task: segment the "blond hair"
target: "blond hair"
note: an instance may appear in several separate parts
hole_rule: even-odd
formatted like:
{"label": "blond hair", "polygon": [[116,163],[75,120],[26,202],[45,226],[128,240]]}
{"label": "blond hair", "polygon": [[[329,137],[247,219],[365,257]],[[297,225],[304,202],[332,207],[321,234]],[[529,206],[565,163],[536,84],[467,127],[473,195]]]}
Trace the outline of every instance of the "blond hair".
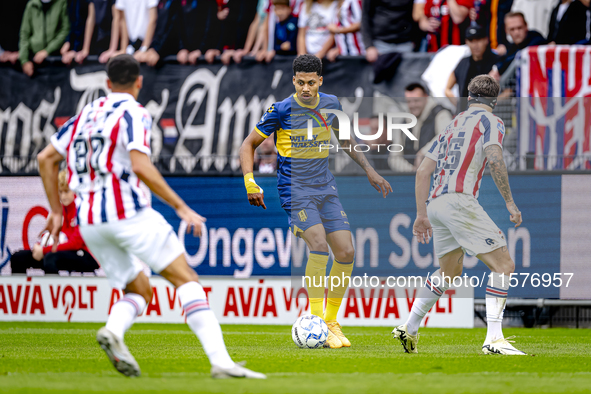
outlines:
{"label": "blond hair", "polygon": [[59,172],[58,177],[58,187],[61,188],[68,188],[68,177],[67,170],[63,170]]}

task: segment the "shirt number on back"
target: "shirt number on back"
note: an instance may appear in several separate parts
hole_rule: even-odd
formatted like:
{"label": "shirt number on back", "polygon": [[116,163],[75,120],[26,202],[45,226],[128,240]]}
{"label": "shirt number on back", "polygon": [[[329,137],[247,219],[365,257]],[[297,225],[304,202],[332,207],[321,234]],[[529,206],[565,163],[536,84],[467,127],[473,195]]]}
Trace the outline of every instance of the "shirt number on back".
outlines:
{"label": "shirt number on back", "polygon": [[447,152],[448,159],[445,163],[443,168],[447,170],[455,170],[458,166],[460,162],[461,158],[461,148],[464,143],[464,138],[455,137],[451,139],[449,143],[449,152]]}
{"label": "shirt number on back", "polygon": [[88,173],[89,170],[87,161],[89,152],[91,152],[90,161],[90,165],[94,171],[99,171],[99,165],[98,161],[104,147],[104,138],[100,135],[95,135],[90,138],[90,147],[87,139],[83,137],[76,138],[73,143],[75,154],[75,168],[78,175],[82,175]]}

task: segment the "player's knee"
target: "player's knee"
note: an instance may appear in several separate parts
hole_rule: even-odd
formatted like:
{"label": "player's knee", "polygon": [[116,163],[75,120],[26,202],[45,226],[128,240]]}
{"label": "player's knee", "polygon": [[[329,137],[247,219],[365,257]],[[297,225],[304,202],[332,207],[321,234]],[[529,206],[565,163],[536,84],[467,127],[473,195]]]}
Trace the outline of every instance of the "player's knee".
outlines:
{"label": "player's knee", "polygon": [[505,260],[502,267],[502,270],[505,275],[509,275],[515,271],[515,265],[514,261],[510,258],[509,258]]}
{"label": "player's knee", "polygon": [[335,254],[335,259],[340,262],[352,262],[354,258],[355,254],[355,251],[352,245],[348,245],[346,247],[340,248],[339,248],[338,252],[337,250],[333,250],[334,256]]}
{"label": "player's knee", "polygon": [[309,240],[308,244],[311,251],[319,252],[328,253],[328,245],[326,241],[322,239],[312,239],[314,240]]}

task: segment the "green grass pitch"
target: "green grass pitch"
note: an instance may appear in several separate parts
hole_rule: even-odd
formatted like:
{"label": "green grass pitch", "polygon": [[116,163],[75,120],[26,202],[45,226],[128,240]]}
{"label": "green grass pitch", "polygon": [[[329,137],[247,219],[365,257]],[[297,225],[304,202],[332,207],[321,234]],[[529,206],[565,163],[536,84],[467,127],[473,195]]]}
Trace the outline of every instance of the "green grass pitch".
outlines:
{"label": "green grass pitch", "polygon": [[126,335],[126,342],[142,368],[142,378],[129,379],[117,373],[95,341],[95,332],[102,324],[64,323],[0,323],[0,392],[109,393],[152,393],[159,392],[182,393],[329,393],[333,394],[348,393],[492,393],[591,392],[591,329],[505,329],[505,335],[517,335],[517,348],[527,351],[531,356],[485,356],[479,351],[485,335],[485,329],[421,329],[420,354],[404,354],[401,345],[388,334],[392,328],[344,327],[353,345],[351,349],[332,349],[303,350],[296,348],[292,341],[289,326],[274,326],[228,325],[223,328],[229,352],[235,360],[247,360],[249,368],[269,374],[267,381],[245,380],[214,380],[209,377],[209,364],[197,339],[186,325],[136,324]]}

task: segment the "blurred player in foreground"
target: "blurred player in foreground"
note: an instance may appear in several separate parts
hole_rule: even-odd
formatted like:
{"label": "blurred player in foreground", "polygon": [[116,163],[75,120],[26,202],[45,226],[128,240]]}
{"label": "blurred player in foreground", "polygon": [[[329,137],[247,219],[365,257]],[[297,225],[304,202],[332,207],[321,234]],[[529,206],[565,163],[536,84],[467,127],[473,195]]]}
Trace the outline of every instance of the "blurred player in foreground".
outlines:
{"label": "blurred player in foreground", "polygon": [[[311,313],[324,319],[329,327],[329,334],[325,346],[332,348],[350,347],[351,343],[342,332],[337,315],[353,269],[354,251],[348,218],[339,201],[336,181],[328,166],[328,148],[331,138],[331,128],[338,135],[338,120],[334,114],[326,114],[324,118],[319,112],[322,108],[342,110],[341,104],[335,96],[317,92],[323,83],[321,60],[314,55],[299,55],[293,62],[293,81],[296,93],[280,102],[275,103],[266,111],[253,132],[245,139],[240,150],[240,158],[248,199],[251,205],[265,207],[263,189],[257,185],[253,177],[254,150],[273,133],[278,153],[277,163],[278,188],[281,204],[289,218],[290,228],[294,235],[303,238],[310,251],[305,273],[307,282]],[[392,190],[390,184],[373,169],[363,154],[355,150],[356,140],[352,139],[340,141],[341,146],[350,157],[364,169],[371,185],[386,197]],[[329,245],[335,257],[328,282],[330,286],[324,312],[325,277],[329,253]],[[307,119],[314,119],[313,138],[307,139]],[[332,277],[339,278],[338,286],[332,286]]]}
{"label": "blurred player in foreground", "polygon": [[[502,143],[505,133],[504,125],[501,119],[492,114],[500,88],[496,80],[486,74],[473,78],[469,85],[468,109],[457,116],[430,148],[416,174],[416,193],[417,215],[413,228],[413,233],[421,244],[427,242],[433,236],[435,252],[439,260],[440,268],[427,279],[425,287],[421,288],[414,302],[407,322],[392,331],[394,337],[399,339],[407,353],[417,353],[418,329],[422,319],[450,286],[450,280],[461,275],[464,253],[475,255],[491,269],[486,294],[487,335],[481,350],[486,354],[525,355],[505,339],[502,332],[502,321],[511,275],[516,267],[509,254],[503,234],[478,203],[479,188],[487,161],[494,181],[505,201],[512,222],[518,227],[522,221],[521,213],[513,200],[502,152]],[[429,192],[429,179],[433,173],[433,186]]]}
{"label": "blurred player in foreground", "polygon": [[46,226],[56,241],[62,225],[62,215],[57,182],[59,163],[65,158],[67,162],[70,188],[78,194],[78,212],[80,231],[89,249],[101,265],[113,288],[124,288],[125,296],[112,307],[106,326],[97,331],[97,340],[117,370],[127,376],[140,376],[139,366],[123,342],[124,335],[152,298],[152,290],[148,279],[134,255],[175,286],[184,310],[187,323],[199,339],[212,365],[211,373],[214,378],[244,377],[265,379],[265,375],[251,371],[233,362],[226,350],[220,326],[209,306],[206,295],[194,270],[189,267],[185,259],[184,249],[171,226],[159,213],[152,209],[140,187],[140,181],[144,182],[154,193],[176,210],[177,215],[187,223],[187,231],[193,230],[194,236],[199,236],[205,219],[192,210],[168,185],[151,162],[150,133],[152,121],[150,114],[136,101],[143,82],[138,62],[131,55],[120,55],[110,60],[107,66],[108,86],[113,92],[85,106],[81,113],[65,124],[51,139],[51,143],[38,155],[39,169],[51,208]]}

